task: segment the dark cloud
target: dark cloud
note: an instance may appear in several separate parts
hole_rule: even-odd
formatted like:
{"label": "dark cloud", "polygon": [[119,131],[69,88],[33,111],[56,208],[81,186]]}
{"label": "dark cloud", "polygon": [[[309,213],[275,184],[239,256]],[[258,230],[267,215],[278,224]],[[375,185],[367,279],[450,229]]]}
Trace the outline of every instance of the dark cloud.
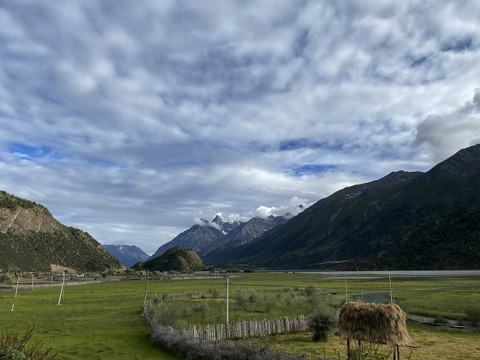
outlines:
{"label": "dark cloud", "polygon": [[426,145],[432,153],[433,157],[436,162],[443,160],[459,149],[476,144],[480,144],[480,90],[476,89],[473,99],[467,102],[462,106],[448,113],[440,114],[433,114],[426,117],[417,127],[417,131],[414,143],[415,146]]}

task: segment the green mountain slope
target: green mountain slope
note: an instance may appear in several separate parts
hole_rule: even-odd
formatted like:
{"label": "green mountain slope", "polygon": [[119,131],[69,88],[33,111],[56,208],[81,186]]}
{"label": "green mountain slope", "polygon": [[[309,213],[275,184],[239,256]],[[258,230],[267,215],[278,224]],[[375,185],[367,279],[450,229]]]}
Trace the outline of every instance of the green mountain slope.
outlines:
{"label": "green mountain slope", "polygon": [[446,214],[440,215],[432,215],[422,224],[416,228],[402,241],[397,243],[380,256],[365,259],[363,266],[367,265],[372,268],[379,268],[416,269],[422,270],[439,269],[480,269],[480,205],[471,207],[460,207]]}
{"label": "green mountain slope", "polygon": [[63,225],[53,218],[49,211],[44,207],[35,203],[9,194],[0,190],[0,269],[4,271],[49,271],[53,268],[60,267],[70,268],[79,271],[102,271],[108,269],[120,269],[125,267],[90,235],[80,230]]}
{"label": "green mountain slope", "polygon": [[142,264],[142,267],[151,271],[173,271],[187,273],[197,271],[206,270],[207,268],[193,249],[184,249],[178,246],[174,246],[161,255]]}
{"label": "green mountain slope", "polygon": [[[312,269],[330,268],[335,269],[408,269],[427,268],[431,269],[452,268],[464,269],[480,268],[480,254],[476,253],[467,260],[461,256],[452,261],[440,260],[442,251],[458,242],[478,243],[480,239],[475,231],[465,234],[460,225],[447,237],[439,237],[439,225],[462,208],[472,217],[475,213],[475,207],[480,205],[480,144],[461,151],[425,173],[396,172],[374,182],[354,186],[341,190],[318,202],[283,225],[277,227],[246,245],[234,248],[224,254],[220,263],[238,266],[249,266],[273,268]],[[429,243],[427,238],[436,238],[436,247]]]}

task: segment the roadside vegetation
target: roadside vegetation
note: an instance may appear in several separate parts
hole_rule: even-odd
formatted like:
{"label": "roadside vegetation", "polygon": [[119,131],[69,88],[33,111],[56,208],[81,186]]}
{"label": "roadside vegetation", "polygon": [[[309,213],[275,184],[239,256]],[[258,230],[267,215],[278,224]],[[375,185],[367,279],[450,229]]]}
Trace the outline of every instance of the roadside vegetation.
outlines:
{"label": "roadside vegetation", "polygon": [[38,341],[31,341],[33,335],[34,329],[32,328],[25,331],[24,335],[20,335],[18,332],[8,331],[2,331],[0,334],[0,359],[11,360],[51,360],[55,358],[57,354],[51,354],[51,349],[42,350],[42,343]]}

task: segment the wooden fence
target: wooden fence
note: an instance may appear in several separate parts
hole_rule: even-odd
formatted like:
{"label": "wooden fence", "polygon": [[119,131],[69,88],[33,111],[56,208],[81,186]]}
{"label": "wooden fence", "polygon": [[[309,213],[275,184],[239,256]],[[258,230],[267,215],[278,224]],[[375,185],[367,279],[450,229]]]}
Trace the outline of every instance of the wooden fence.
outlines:
{"label": "wooden fence", "polygon": [[199,340],[208,341],[215,341],[251,337],[255,337],[278,334],[284,334],[293,331],[305,331],[308,329],[306,316],[300,315],[295,318],[290,318],[286,317],[279,319],[255,321],[243,321],[235,323],[199,326],[192,326],[188,329],[183,328],[181,333],[190,335]]}

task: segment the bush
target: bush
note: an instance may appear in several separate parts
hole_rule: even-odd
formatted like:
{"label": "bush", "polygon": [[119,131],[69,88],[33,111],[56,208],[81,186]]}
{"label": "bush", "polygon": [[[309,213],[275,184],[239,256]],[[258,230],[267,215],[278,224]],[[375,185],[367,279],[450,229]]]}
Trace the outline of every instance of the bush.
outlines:
{"label": "bush", "polygon": [[193,310],[201,315],[201,317],[203,320],[207,317],[209,310],[208,306],[205,304],[198,304],[193,307]]}
{"label": "bush", "polygon": [[434,318],[433,323],[436,324],[446,324],[447,322],[447,320],[445,318],[437,316],[437,317]]}
{"label": "bush", "polygon": [[182,324],[182,319],[188,315],[188,306],[159,306],[155,311],[155,312],[150,315],[154,320],[154,321],[158,323],[166,326],[170,326],[176,328],[180,328]]}
{"label": "bush", "polygon": [[239,308],[239,309],[243,309],[243,311],[247,311],[247,307],[248,299],[246,295],[246,294],[239,290],[238,290],[235,297],[235,300]]}
{"label": "bush", "polygon": [[265,312],[268,313],[277,305],[277,299],[275,296],[266,294],[265,293],[264,298]]}
{"label": "bush", "polygon": [[309,297],[313,296],[317,294],[317,289],[312,285],[310,285],[305,288],[305,293],[307,297]]}
{"label": "bush", "polygon": [[38,341],[27,347],[27,343],[31,340],[33,332],[33,328],[26,331],[22,337],[12,331],[8,332],[2,332],[0,336],[0,359],[19,360],[53,360],[57,354],[49,355],[52,349],[48,349],[44,352],[40,350],[42,344]]}
{"label": "bush", "polygon": [[171,327],[155,323],[150,330],[152,341],[168,349],[172,352],[186,358],[194,360],[202,360],[206,359],[215,360],[293,360],[298,358],[297,356],[278,353],[264,347],[258,347],[254,345],[237,342],[215,342],[199,341],[188,335],[183,335]]}
{"label": "bush", "polygon": [[480,304],[471,304],[465,308],[465,312],[467,316],[468,320],[469,320],[475,323],[480,324]]}
{"label": "bush", "polygon": [[12,280],[11,276],[8,274],[0,274],[0,283],[10,283]]}
{"label": "bush", "polygon": [[318,304],[314,310],[309,320],[308,326],[314,331],[313,337],[313,341],[327,341],[328,337],[328,333],[336,326],[338,320],[337,315],[329,306],[322,304]]}
{"label": "bush", "polygon": [[162,300],[162,302],[164,302],[168,300],[169,298],[169,293],[162,293],[160,296]]}

